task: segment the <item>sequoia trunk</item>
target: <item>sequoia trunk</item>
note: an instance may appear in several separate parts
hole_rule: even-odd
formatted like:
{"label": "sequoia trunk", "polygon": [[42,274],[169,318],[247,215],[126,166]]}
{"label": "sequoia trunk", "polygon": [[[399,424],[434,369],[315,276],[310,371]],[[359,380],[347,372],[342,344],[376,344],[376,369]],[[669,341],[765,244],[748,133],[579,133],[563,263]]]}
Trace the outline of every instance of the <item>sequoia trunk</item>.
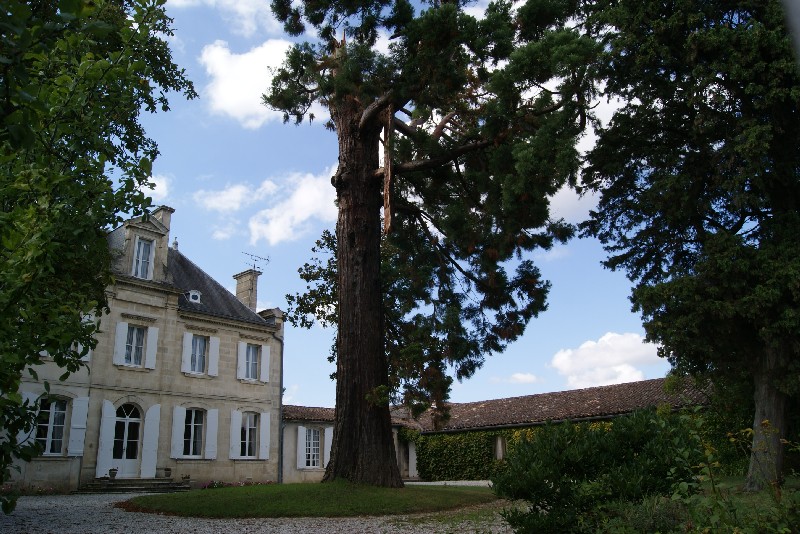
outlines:
{"label": "sequoia trunk", "polygon": [[378,163],[380,125],[358,128],[363,108],[355,99],[347,99],[329,107],[337,129],[339,145],[339,167],[333,180],[338,200],[337,241],[338,251],[338,298],[337,377],[335,419],[330,461],[327,466],[324,481],[339,479],[379,486],[399,487],[403,485],[397,465],[388,402],[388,371],[384,347],[382,296],[380,274],[380,231],[381,181],[373,175]]}
{"label": "sequoia trunk", "polygon": [[780,362],[780,350],[767,348],[754,374],[754,391],[755,411],[753,426],[753,438],[750,462],[745,487],[745,491],[758,491],[772,484],[781,484],[784,453],[782,440],[785,436],[786,416],[786,396],[774,386],[781,368]]}

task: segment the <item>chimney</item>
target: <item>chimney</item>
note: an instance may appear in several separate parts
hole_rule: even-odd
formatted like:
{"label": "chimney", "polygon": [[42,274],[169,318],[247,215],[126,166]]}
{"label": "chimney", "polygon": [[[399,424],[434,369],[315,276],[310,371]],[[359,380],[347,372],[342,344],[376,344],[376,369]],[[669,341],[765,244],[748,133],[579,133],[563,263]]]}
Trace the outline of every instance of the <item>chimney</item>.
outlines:
{"label": "chimney", "polygon": [[263,273],[254,269],[249,269],[233,276],[236,281],[236,296],[239,301],[255,312],[257,304],[257,279]]}
{"label": "chimney", "polygon": [[171,216],[175,210],[168,206],[160,206],[154,210],[151,214],[151,216],[159,221],[169,230],[170,228]]}

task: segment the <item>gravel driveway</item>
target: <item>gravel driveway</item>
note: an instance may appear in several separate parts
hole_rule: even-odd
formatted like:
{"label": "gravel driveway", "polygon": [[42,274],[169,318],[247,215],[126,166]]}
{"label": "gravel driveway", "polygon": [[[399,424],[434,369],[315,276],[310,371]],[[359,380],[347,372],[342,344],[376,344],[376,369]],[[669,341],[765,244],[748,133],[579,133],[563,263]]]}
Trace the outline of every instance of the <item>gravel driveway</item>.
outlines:
{"label": "gravel driveway", "polygon": [[[127,512],[113,506],[115,502],[130,499],[134,494],[93,494],[84,495],[27,496],[19,498],[15,512],[8,516],[0,512],[0,534],[148,534],[191,533],[196,534],[219,533],[341,533],[345,534],[456,533],[487,533],[506,534],[512,532],[495,513],[493,519],[477,523],[466,519],[439,514],[404,516],[357,518],[244,519],[234,520],[187,518],[140,513]],[[499,511],[503,505],[493,504],[489,508]]]}

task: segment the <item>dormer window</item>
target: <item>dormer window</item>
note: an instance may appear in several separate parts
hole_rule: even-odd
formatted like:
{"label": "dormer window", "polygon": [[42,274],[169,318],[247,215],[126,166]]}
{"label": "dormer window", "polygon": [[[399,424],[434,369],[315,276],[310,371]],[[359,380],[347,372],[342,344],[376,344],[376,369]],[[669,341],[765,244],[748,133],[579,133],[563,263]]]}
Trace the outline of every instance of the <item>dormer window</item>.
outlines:
{"label": "dormer window", "polygon": [[190,290],[189,293],[189,300],[191,303],[198,304],[201,302],[201,292],[197,290]]}
{"label": "dormer window", "polygon": [[155,249],[153,240],[144,239],[140,237],[136,237],[134,248],[134,259],[132,273],[133,276],[142,279],[151,280],[153,275],[153,262]]}

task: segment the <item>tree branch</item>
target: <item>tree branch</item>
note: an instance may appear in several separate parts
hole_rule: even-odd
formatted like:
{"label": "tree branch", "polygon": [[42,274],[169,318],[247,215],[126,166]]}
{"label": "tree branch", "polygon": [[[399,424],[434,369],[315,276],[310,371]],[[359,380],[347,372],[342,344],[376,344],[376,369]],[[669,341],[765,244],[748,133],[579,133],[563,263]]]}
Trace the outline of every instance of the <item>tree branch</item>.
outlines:
{"label": "tree branch", "polygon": [[382,112],[384,108],[392,103],[392,96],[391,91],[389,91],[366,107],[361,116],[359,123],[359,130],[363,131],[368,125],[371,122]]}

